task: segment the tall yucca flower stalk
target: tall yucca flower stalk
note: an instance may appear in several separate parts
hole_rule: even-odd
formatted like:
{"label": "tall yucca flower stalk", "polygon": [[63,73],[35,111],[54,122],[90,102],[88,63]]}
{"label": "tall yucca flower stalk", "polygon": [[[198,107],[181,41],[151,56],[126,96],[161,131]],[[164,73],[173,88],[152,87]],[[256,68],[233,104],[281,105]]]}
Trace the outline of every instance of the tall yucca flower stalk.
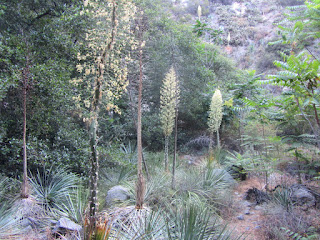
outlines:
{"label": "tall yucca flower stalk", "polygon": [[213,142],[212,144],[213,133],[216,132],[217,136],[217,147],[220,148],[219,130],[222,120],[222,106],[223,102],[222,101],[222,97],[221,93],[219,89],[217,89],[212,97],[209,114],[208,123],[210,135],[210,140],[211,140],[209,148],[210,158],[212,158],[212,148]]}
{"label": "tall yucca flower stalk", "polygon": [[165,169],[167,172],[169,171],[168,166],[169,144],[169,138],[172,133],[174,125],[174,121],[176,113],[176,109],[178,101],[178,85],[176,79],[176,74],[173,66],[169,71],[166,75],[163,81],[163,84],[160,90],[160,119],[162,127],[163,132],[165,137],[165,155],[164,159],[165,165]]}
{"label": "tall yucca flower stalk", "polygon": [[197,13],[198,15],[198,19],[200,22],[200,20],[202,13],[202,9],[200,5],[198,5]]}

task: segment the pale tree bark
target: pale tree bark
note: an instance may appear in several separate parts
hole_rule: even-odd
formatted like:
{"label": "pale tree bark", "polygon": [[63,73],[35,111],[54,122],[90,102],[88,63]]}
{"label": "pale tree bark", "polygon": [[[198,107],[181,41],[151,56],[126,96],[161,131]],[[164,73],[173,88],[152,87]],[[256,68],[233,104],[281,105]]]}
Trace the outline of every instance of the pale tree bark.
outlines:
{"label": "pale tree bark", "polygon": [[169,172],[169,166],[167,165],[169,165],[168,161],[169,163],[168,157],[169,159],[169,136],[165,136],[165,157],[164,155],[165,170],[167,172]]}
{"label": "pale tree bark", "polygon": [[173,158],[172,175],[172,189],[175,189],[175,172],[176,168],[177,154],[177,141],[178,137],[177,135],[178,131],[177,127],[178,129],[178,110],[176,106],[175,124],[175,128],[174,143],[174,151]]}
{"label": "pale tree bark", "polygon": [[[137,126],[137,122],[136,118],[137,114],[136,113],[136,109],[134,107],[134,101],[135,103],[133,96],[132,90],[133,88],[132,83],[133,82],[129,81],[128,95],[130,103],[130,108],[136,131],[138,131]],[[142,160],[145,172],[146,172],[147,178],[149,181],[150,177],[147,165],[142,150]]]}
{"label": "pale tree bark", "polygon": [[209,138],[209,150],[208,148],[209,156],[209,165],[211,165],[213,161],[213,143],[214,145],[213,137],[213,133],[214,132],[210,131]]}
{"label": "pale tree bark", "polygon": [[27,121],[27,93],[29,85],[30,70],[29,69],[29,57],[27,54],[26,61],[26,65],[22,71],[23,89],[23,179],[21,189],[21,197],[24,198],[28,198],[29,194],[28,178],[27,169],[27,150],[26,141]]}
{"label": "pale tree bark", "polygon": [[96,225],[96,216],[98,208],[98,202],[97,197],[98,193],[99,161],[99,155],[97,147],[98,143],[98,138],[97,134],[98,128],[98,118],[102,95],[102,86],[105,69],[105,66],[108,61],[110,53],[113,48],[117,32],[117,28],[116,13],[117,5],[116,1],[112,1],[112,23],[111,38],[105,49],[101,53],[100,59],[97,64],[97,75],[95,79],[94,87],[93,98],[90,111],[91,116],[90,121],[89,136],[90,140],[89,141],[91,153],[90,162],[90,168],[91,166],[89,181],[90,179],[89,208],[89,219],[90,221],[88,234],[92,233]]}
{"label": "pale tree bark", "polygon": [[142,54],[143,56],[142,50],[144,26],[142,13],[141,16],[139,20],[138,19],[138,23],[139,31],[138,29],[139,44],[138,48],[139,54],[139,78],[138,97],[138,101],[137,124],[137,151],[138,155],[137,168],[137,172],[138,178],[136,186],[136,208],[138,209],[142,209],[143,207],[144,202],[145,186],[145,180],[143,175],[142,166],[142,162],[143,158],[142,153],[142,124],[141,120],[142,114],[142,91],[143,83],[142,58]]}
{"label": "pale tree bark", "polygon": [[[180,88],[178,78],[178,74],[176,74],[175,83],[176,81],[175,98],[175,120],[174,139],[174,151],[173,155],[172,174],[172,189],[175,189],[175,176],[177,157],[177,149],[178,131],[178,110],[180,99]],[[173,54],[172,55],[172,59],[174,59]],[[172,49],[172,53],[174,52]]]}

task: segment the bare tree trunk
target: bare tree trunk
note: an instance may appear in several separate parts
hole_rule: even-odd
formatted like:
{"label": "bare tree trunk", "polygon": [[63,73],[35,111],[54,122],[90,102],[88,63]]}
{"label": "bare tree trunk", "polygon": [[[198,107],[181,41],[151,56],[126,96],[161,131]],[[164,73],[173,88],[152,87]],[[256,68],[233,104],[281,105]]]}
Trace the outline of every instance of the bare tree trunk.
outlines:
{"label": "bare tree trunk", "polygon": [[142,127],[141,118],[142,112],[141,108],[142,104],[142,86],[143,88],[142,82],[143,78],[142,65],[142,50],[143,32],[142,19],[142,15],[139,24],[139,84],[138,97],[137,130],[137,142],[138,160],[137,164],[138,178],[136,189],[136,197],[137,195],[136,204],[136,208],[138,209],[142,209],[143,207],[144,200],[145,186],[145,181],[142,170]]}
{"label": "bare tree trunk", "polygon": [[29,74],[29,59],[27,55],[26,60],[26,66],[23,70],[22,74],[23,80],[23,178],[21,190],[21,197],[24,198],[28,198],[29,194],[28,178],[27,171],[27,150],[26,143],[27,117],[27,93]]}
{"label": "bare tree trunk", "polygon": [[209,139],[209,164],[211,167],[211,165],[213,161],[213,132],[210,132]]}
{"label": "bare tree trunk", "polygon": [[89,141],[91,153],[90,162],[91,169],[89,178],[90,182],[89,187],[90,187],[89,200],[89,228],[86,233],[85,239],[90,239],[93,233],[96,226],[96,216],[98,209],[98,198],[97,200],[98,190],[99,156],[97,147],[98,143],[97,130],[98,132],[98,122],[99,108],[101,103],[102,91],[102,85],[105,69],[105,65],[108,60],[110,52],[113,48],[114,43],[117,30],[116,11],[117,5],[116,1],[112,1],[112,24],[111,37],[110,41],[106,47],[101,53],[101,57],[97,64],[97,75],[95,79],[94,87],[93,98],[90,111],[91,115],[89,133]]}
{"label": "bare tree trunk", "polygon": [[266,158],[268,155],[267,146],[266,142],[265,133],[264,123],[262,123],[262,128],[263,138],[265,153]]}
{"label": "bare tree trunk", "polygon": [[319,117],[316,106],[317,105],[313,104],[314,111],[316,120],[318,127],[320,127],[320,122]]}
{"label": "bare tree trunk", "polygon": [[164,155],[165,170],[167,172],[169,172],[168,160],[169,156],[169,136],[165,136],[165,157]]}
{"label": "bare tree trunk", "polygon": [[[128,94],[129,98],[130,102],[131,102],[130,107],[131,112],[134,123],[135,128],[138,132],[137,128],[137,124],[135,112],[134,106],[134,102],[130,88],[129,87]],[[146,172],[147,177],[148,181],[150,178],[150,174],[149,176],[148,168],[143,154],[143,150],[142,152],[142,160],[145,172]],[[129,84],[131,84],[130,82]]]}
{"label": "bare tree trunk", "polygon": [[176,108],[175,125],[175,129],[174,146],[173,162],[172,171],[172,189],[175,189],[175,174],[176,166],[177,150],[177,136],[178,128],[177,130],[178,120],[178,109]]}
{"label": "bare tree trunk", "polygon": [[220,150],[220,141],[219,132],[219,128],[216,133],[217,133],[216,137],[217,135],[217,146]]}
{"label": "bare tree trunk", "polygon": [[[98,188],[97,186],[98,182],[99,160],[97,146],[97,133],[98,123],[97,119],[98,115],[98,112],[95,112],[90,127],[90,145],[91,153],[90,164],[91,168],[90,179],[90,195],[89,202],[90,206],[89,210],[90,218],[90,222],[92,223],[92,227],[96,226],[95,225],[95,218],[98,207],[97,198]],[[98,109],[95,110],[98,111]]]}

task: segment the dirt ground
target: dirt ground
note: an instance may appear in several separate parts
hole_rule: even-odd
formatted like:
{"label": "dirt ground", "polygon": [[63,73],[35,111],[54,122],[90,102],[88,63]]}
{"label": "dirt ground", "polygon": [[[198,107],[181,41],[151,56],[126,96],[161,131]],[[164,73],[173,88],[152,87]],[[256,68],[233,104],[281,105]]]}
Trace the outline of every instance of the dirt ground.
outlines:
{"label": "dirt ground", "polygon": [[[265,227],[262,223],[266,222],[265,211],[265,204],[257,205],[254,203],[245,200],[246,192],[250,189],[254,187],[260,190],[265,190],[265,180],[263,176],[251,176],[246,180],[238,183],[236,187],[233,190],[233,202],[232,207],[233,212],[227,218],[229,228],[234,231],[236,236],[243,236],[247,240],[267,240],[264,231]],[[269,176],[269,189],[273,189],[276,185],[281,184],[286,184],[291,185],[296,183],[296,179],[289,175],[284,174],[274,173]],[[303,212],[303,214],[312,215],[314,216],[314,226],[320,226],[317,219],[319,219],[319,211],[315,209],[311,209],[307,212]]]}
{"label": "dirt ground", "polygon": [[260,179],[256,177],[252,177],[244,181],[238,183],[233,192],[233,197],[235,209],[233,216],[229,219],[227,219],[229,222],[228,226],[235,232],[237,236],[241,235],[247,239],[245,240],[265,240],[264,233],[263,235],[261,223],[263,219],[263,207],[258,206],[258,207],[254,204],[250,202],[244,200],[247,190],[254,187],[258,189],[263,189],[264,185]]}

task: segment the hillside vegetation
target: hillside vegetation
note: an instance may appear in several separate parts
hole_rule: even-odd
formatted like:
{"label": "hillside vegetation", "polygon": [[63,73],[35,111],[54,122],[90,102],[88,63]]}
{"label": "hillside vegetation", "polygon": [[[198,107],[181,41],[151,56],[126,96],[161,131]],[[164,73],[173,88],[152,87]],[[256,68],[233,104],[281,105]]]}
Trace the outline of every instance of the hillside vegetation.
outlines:
{"label": "hillside vegetation", "polygon": [[187,240],[218,239],[320,239],[320,234],[320,113],[319,49],[320,27],[320,0],[282,0],[60,0],[3,0],[0,6],[0,239],[183,239]]}

